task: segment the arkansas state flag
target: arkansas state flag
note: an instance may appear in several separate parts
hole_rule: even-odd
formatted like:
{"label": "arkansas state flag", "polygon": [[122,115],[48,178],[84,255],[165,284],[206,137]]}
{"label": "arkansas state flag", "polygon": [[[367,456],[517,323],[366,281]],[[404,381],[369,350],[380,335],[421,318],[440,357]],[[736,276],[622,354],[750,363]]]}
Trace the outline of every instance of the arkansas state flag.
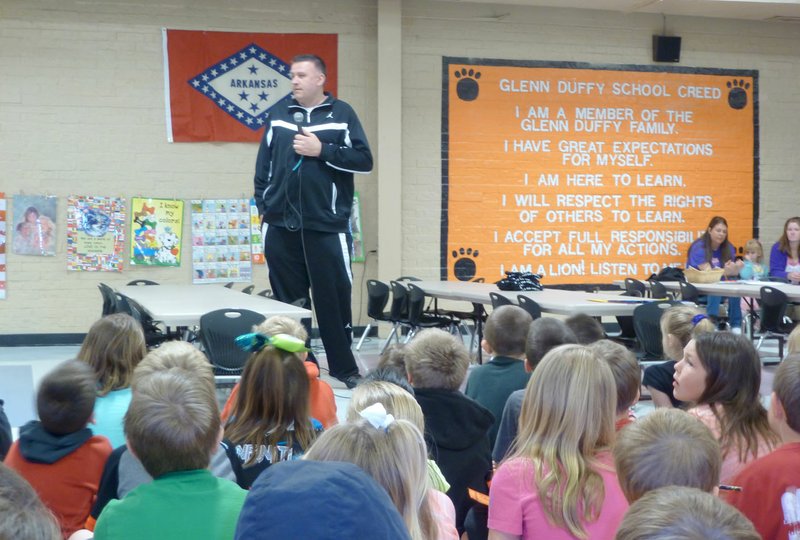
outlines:
{"label": "arkansas state flag", "polygon": [[269,110],[284,97],[291,93],[290,67],[292,58],[299,54],[316,54],[325,61],[327,69],[326,91],[335,95],[337,87],[338,40],[336,34],[277,34],[189,31],[163,29],[167,135],[169,142],[206,142],[210,141],[257,142]]}

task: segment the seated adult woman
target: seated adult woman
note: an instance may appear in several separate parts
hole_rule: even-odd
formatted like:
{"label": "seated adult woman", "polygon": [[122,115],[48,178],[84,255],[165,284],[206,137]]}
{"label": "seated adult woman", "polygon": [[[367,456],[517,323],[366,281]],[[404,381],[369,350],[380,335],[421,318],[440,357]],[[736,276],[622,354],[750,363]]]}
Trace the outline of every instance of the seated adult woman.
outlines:
{"label": "seated adult woman", "polygon": [[783,234],[778,241],[772,246],[770,256],[770,277],[774,277],[787,279],[795,284],[800,283],[800,217],[791,217],[785,222]]}
{"label": "seated adult woman", "polygon": [[[728,225],[726,219],[720,216],[714,216],[703,235],[691,244],[688,252],[687,267],[694,267],[700,270],[706,270],[723,267],[725,277],[736,277],[744,263],[735,260],[736,249],[728,240]],[[729,323],[733,332],[740,333],[742,320],[741,308],[739,301],[729,302],[728,311]],[[707,296],[707,312],[710,317],[718,318],[722,296]]]}

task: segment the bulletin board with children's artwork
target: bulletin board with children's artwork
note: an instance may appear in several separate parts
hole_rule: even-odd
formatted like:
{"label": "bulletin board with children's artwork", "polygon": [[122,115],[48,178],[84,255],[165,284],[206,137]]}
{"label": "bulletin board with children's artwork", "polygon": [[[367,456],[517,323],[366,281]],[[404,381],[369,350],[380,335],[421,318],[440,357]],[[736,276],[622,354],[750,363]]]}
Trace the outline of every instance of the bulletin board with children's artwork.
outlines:
{"label": "bulletin board with children's artwork", "polygon": [[192,246],[193,283],[248,282],[252,280],[253,240],[254,233],[260,236],[257,225],[253,225],[251,206],[251,199],[210,199],[210,200],[191,200]]}
{"label": "bulletin board with children's artwork", "polygon": [[121,272],[123,267],[126,215],[125,198],[94,196],[69,196],[67,208],[67,269],[71,271],[94,271]]}
{"label": "bulletin board with children's artwork", "polygon": [[6,299],[6,240],[7,236],[6,231],[6,201],[4,193],[0,192],[0,299]]}
{"label": "bulletin board with children's artwork", "polygon": [[130,263],[134,265],[149,266],[179,266],[181,257],[181,243],[184,201],[170,199],[132,198],[132,209]]}
{"label": "bulletin board with children's artwork", "polygon": [[365,262],[365,257],[360,208],[360,197],[359,192],[355,192],[353,202],[350,220],[350,226],[353,244],[353,262]]}

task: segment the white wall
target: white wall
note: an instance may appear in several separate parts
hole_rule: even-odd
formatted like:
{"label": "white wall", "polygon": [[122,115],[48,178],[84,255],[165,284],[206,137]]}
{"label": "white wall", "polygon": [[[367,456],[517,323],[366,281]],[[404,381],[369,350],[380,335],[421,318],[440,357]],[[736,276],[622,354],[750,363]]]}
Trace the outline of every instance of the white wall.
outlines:
{"label": "white wall", "polygon": [[[339,33],[339,95],[355,106],[372,141],[377,134],[377,2],[368,0],[223,1],[219,0],[100,0],[90,3],[73,0],[0,0],[0,190],[10,195],[48,193],[60,197],[58,254],[54,259],[8,255],[8,299],[0,302],[0,334],[84,332],[100,312],[99,280],[116,286],[141,276],[162,282],[187,283],[192,279],[188,257],[179,269],[129,269],[120,274],[67,272],[65,268],[65,201],[69,194],[203,198],[250,195],[256,146],[252,144],[168,144],[165,139],[161,28],[238,31]],[[381,250],[402,250],[402,273],[432,278],[439,277],[441,110],[442,56],[632,64],[651,64],[651,35],[661,31],[661,16],[418,0],[402,0],[402,100],[402,201],[402,224],[403,245],[380,245]],[[678,17],[667,18],[667,31],[683,37],[680,65],[760,70],[761,233],[767,244],[777,237],[785,218],[799,213],[794,190],[800,159],[794,132],[800,123],[800,26],[786,24]],[[377,182],[376,173],[358,180],[368,250],[377,248]],[[354,266],[354,319],[365,322],[363,279],[377,274],[374,254],[365,265]],[[256,271],[257,286],[267,286],[265,269]]]}

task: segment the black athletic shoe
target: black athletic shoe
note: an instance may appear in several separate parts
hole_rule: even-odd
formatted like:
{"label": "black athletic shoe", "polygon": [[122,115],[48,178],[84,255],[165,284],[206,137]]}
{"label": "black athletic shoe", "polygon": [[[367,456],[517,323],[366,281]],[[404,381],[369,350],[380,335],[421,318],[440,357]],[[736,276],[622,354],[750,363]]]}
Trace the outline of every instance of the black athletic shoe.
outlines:
{"label": "black athletic shoe", "polygon": [[356,375],[351,375],[343,377],[337,377],[337,379],[345,384],[348,389],[352,389],[356,386],[362,381],[362,377],[358,374],[354,374]]}

